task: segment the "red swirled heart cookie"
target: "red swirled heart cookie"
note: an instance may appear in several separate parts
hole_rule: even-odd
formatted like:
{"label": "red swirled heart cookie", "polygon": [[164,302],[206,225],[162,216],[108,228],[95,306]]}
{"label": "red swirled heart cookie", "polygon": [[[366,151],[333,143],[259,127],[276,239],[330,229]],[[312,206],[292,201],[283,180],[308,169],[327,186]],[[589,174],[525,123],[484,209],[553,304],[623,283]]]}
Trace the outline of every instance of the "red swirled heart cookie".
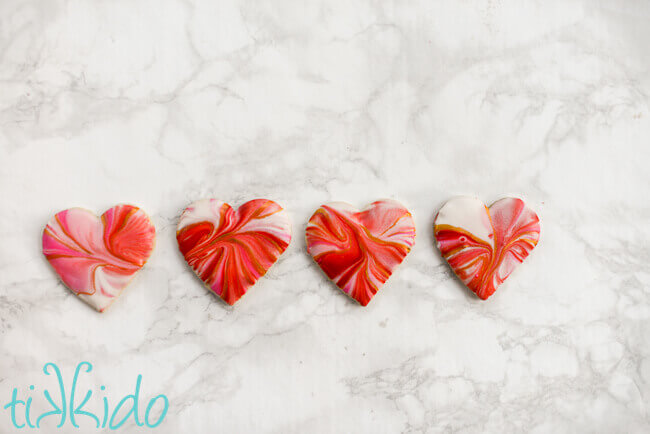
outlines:
{"label": "red swirled heart cookie", "polygon": [[100,218],[88,210],[80,208],[73,208],[57,213],[48,223],[43,233],[42,242],[43,253],[66,286],[87,303],[100,312],[104,311],[122,292],[137,272],[143,267],[153,250],[155,239],[155,228],[146,213],[137,207],[129,205],[118,205],[106,211]]}
{"label": "red swirled heart cookie", "polygon": [[434,233],[441,253],[458,277],[480,298],[484,300],[491,296],[513,271],[529,254],[537,244],[540,234],[540,227],[538,215],[524,204],[520,198],[504,198],[494,203],[488,208],[480,200],[470,197],[458,197],[447,202],[439,211],[434,222]]}
{"label": "red swirled heart cookie", "polygon": [[393,200],[379,200],[360,211],[348,204],[337,202],[322,205],[310,218],[306,231],[307,250],[329,278],[343,291],[365,307],[409,252],[414,243],[415,235],[415,225],[410,212],[398,202]]}
{"label": "red swirled heart cookie", "polygon": [[291,225],[287,212],[272,200],[260,199],[252,200],[242,205],[236,210],[226,203],[215,199],[207,199],[195,202],[186,208],[180,218],[177,230],[177,239],[180,251],[189,265],[208,288],[230,305],[239,300],[256,281],[264,275],[286,249],[291,239]]}

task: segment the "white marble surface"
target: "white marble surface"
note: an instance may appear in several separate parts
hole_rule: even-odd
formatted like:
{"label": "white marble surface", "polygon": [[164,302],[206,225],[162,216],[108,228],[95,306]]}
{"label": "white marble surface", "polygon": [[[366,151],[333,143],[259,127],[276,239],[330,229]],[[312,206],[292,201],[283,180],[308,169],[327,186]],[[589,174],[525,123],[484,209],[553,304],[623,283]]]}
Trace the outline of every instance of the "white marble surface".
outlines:
{"label": "white marble surface", "polygon": [[[0,403],[7,403],[15,386],[23,393],[34,383],[36,408],[40,390],[55,383],[41,371],[48,360],[60,365],[68,383],[76,363],[86,359],[96,366],[83,385],[106,385],[111,402],[133,390],[136,374],[143,373],[143,395],[167,394],[171,412],[155,431],[126,425],[122,432],[313,433],[479,432],[638,433],[650,431],[650,8],[648,1],[468,1],[462,2],[294,1],[4,1],[0,2],[0,362]],[[268,197],[286,206],[294,223],[294,240],[278,264],[232,309],[207,292],[186,266],[176,248],[175,225],[184,205],[203,197],[217,197],[235,205],[256,197]],[[157,247],[145,269],[106,314],[97,314],[63,287],[40,253],[41,228],[56,211],[78,205],[100,212],[119,202],[137,203],[151,215],[158,229]],[[419,231],[413,251],[368,308],[361,308],[335,288],[306,254],[303,233],[308,216],[324,201],[341,200],[360,206],[381,197],[397,198],[411,209]],[[472,193],[489,202],[510,194],[524,197],[543,219],[540,245],[488,302],[480,301],[455,280],[432,243],[433,214],[447,198]],[[0,432],[12,432],[7,410],[0,409]],[[82,418],[82,432],[92,432],[93,424]],[[66,424],[59,432],[81,432]],[[88,408],[102,409],[94,396]]]}

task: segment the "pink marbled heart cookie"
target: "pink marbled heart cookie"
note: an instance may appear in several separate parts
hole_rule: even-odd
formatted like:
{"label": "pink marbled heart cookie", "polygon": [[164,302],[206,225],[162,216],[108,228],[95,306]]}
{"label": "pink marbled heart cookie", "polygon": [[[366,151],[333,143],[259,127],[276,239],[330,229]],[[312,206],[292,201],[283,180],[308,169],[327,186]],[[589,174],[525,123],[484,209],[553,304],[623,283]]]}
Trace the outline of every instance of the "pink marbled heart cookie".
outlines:
{"label": "pink marbled heart cookie", "polygon": [[517,198],[504,198],[494,203],[488,208],[480,200],[470,197],[457,197],[447,202],[439,211],[434,222],[434,232],[440,251],[458,277],[480,298],[484,300],[491,296],[513,271],[529,254],[537,244],[540,234],[539,218],[535,212],[526,206],[522,200]]}
{"label": "pink marbled heart cookie", "polygon": [[137,272],[143,267],[153,250],[155,238],[155,228],[146,213],[137,207],[129,205],[118,205],[106,211],[100,218],[88,210],[80,208],[73,208],[57,213],[48,223],[44,230],[42,239],[43,253],[66,286],[92,307],[102,313],[119,296]]}

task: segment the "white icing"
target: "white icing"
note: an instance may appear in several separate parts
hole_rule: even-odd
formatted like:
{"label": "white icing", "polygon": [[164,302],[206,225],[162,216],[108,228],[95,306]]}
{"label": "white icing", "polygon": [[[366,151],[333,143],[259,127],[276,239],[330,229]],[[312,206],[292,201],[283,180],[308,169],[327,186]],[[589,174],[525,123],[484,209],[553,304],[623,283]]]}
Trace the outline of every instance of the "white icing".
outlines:
{"label": "white icing", "polygon": [[216,227],[219,224],[220,208],[226,203],[215,199],[203,199],[192,203],[182,214],[177,227],[178,230],[190,225],[206,221],[211,221]]}
{"label": "white icing", "polygon": [[487,209],[482,201],[473,197],[462,196],[450,200],[440,209],[435,221],[435,225],[448,225],[460,228],[493,246],[494,236]]}

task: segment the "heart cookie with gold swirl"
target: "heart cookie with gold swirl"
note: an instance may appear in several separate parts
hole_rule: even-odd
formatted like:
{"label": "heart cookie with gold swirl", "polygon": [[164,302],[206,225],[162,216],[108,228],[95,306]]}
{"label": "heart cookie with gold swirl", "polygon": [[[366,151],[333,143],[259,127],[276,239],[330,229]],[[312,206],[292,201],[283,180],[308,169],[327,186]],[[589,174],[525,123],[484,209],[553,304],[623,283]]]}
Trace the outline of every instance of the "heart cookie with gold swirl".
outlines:
{"label": "heart cookie with gold swirl", "polygon": [[155,239],[155,228],[146,213],[137,207],[130,205],[118,205],[106,211],[100,218],[88,210],[80,208],[73,208],[57,213],[48,223],[43,233],[42,240],[43,253],[66,286],[92,307],[102,312],[115,301],[137,272],[143,267],[153,250]]}
{"label": "heart cookie with gold swirl", "polygon": [[398,202],[393,200],[378,200],[360,211],[348,204],[339,202],[329,203],[321,206],[310,218],[306,231],[307,250],[325,273],[339,288],[363,306],[366,306],[409,252],[415,241],[415,225],[410,212]]}
{"label": "heart cookie with gold swirl", "polygon": [[480,298],[484,300],[491,296],[502,283],[509,277],[512,272],[530,253],[536,246],[540,236],[540,225],[538,215],[519,198],[504,198],[494,203],[488,208],[478,199],[470,197],[458,197],[447,202],[439,211],[434,222],[434,234],[441,253],[457,276]]}
{"label": "heart cookie with gold swirl", "polygon": [[214,199],[196,201],[186,208],[180,218],[177,229],[177,240],[180,251],[191,268],[210,290],[230,305],[234,305],[268,270],[286,249],[291,239],[291,225],[287,212],[275,202],[265,199],[252,200],[235,209],[225,202]]}

